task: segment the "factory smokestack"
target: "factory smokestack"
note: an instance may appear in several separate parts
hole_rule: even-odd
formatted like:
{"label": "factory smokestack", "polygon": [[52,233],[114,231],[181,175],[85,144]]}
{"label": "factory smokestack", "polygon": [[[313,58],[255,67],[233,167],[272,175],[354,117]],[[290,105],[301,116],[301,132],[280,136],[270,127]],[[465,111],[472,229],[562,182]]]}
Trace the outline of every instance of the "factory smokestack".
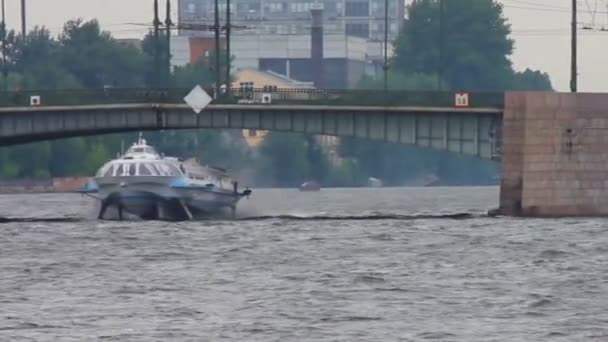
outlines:
{"label": "factory smokestack", "polygon": [[322,15],[323,9],[319,6],[311,9],[312,24],[311,29],[311,56],[312,78],[315,88],[323,88],[324,84],[323,76],[324,72],[323,41],[323,19]]}

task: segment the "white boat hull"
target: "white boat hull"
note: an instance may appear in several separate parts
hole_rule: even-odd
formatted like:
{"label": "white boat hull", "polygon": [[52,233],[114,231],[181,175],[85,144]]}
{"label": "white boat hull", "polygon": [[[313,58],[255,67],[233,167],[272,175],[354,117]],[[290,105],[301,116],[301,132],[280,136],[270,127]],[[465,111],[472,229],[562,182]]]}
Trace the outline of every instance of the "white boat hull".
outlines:
{"label": "white boat hull", "polygon": [[118,218],[122,220],[125,212],[138,216],[143,219],[191,219],[195,217],[212,215],[225,208],[230,208],[234,214],[237,202],[244,196],[248,196],[252,191],[238,192],[238,183],[232,180],[222,168],[203,166],[195,159],[184,160],[179,158],[162,156],[142,138],[141,133],[138,141],[131,146],[123,156],[107,162],[97,171],[96,177],[81,191],[101,200],[101,208],[98,216],[101,220],[109,207],[118,208]]}
{"label": "white boat hull", "polygon": [[159,219],[178,220],[198,218],[214,215],[228,208],[234,210],[238,202],[244,195],[228,191],[189,185],[182,182],[179,178],[169,177],[102,177],[95,179],[96,196],[102,203],[100,218],[104,216],[106,207],[113,207],[118,208],[121,219],[124,212],[131,214],[143,219]]}

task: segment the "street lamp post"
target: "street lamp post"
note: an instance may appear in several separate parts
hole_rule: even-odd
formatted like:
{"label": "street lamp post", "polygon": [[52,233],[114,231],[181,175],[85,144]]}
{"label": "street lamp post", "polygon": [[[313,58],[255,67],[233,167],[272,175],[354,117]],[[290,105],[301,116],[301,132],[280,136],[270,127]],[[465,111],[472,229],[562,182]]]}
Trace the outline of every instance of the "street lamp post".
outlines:
{"label": "street lamp post", "polygon": [[570,88],[573,93],[577,92],[577,31],[577,0],[572,0],[572,19],[571,36],[572,34],[571,41],[571,75]]}
{"label": "street lamp post", "polygon": [[230,0],[226,0],[226,43],[225,41],[226,47],[226,95],[229,95],[230,90],[231,86],[230,78],[231,74],[231,66],[230,43],[230,36],[231,30],[230,15],[231,17],[230,8]]}
{"label": "street lamp post", "polygon": [[215,47],[215,52],[216,84],[215,90],[216,92],[216,96],[219,96],[220,92],[221,82],[220,57],[220,33],[219,10],[219,0],[214,0],[214,13]]}
{"label": "street lamp post", "polygon": [[384,90],[387,91],[388,89],[388,68],[389,70],[388,61],[388,7],[389,3],[388,0],[385,0],[385,13],[384,34],[384,63],[383,67],[384,85]]}
{"label": "street lamp post", "polygon": [[1,4],[2,8],[2,62],[3,84],[3,91],[7,91],[8,87],[8,79],[6,61],[6,51],[7,53],[6,44],[6,35],[7,37],[5,18],[5,0],[2,0]]}
{"label": "street lamp post", "polygon": [[444,62],[444,54],[445,36],[444,13],[444,4],[445,6],[444,0],[440,0],[439,5],[439,38],[438,59],[437,82],[438,91],[443,91],[443,84]]}
{"label": "street lamp post", "polygon": [[170,0],[167,0],[166,5],[166,17],[165,21],[166,29],[166,59],[166,64],[164,70],[165,71],[164,76],[165,86],[167,89],[170,88],[171,70],[171,27],[173,24],[171,20],[171,4]]}
{"label": "street lamp post", "polygon": [[158,0],[154,0],[154,19],[153,23],[154,29],[154,87],[159,88],[161,87],[161,75],[158,74],[162,69],[160,65],[160,54],[161,52],[159,36],[160,24],[159,15]]}
{"label": "street lamp post", "polygon": [[24,37],[25,39],[26,33],[26,0],[21,0],[21,21],[22,37]]}

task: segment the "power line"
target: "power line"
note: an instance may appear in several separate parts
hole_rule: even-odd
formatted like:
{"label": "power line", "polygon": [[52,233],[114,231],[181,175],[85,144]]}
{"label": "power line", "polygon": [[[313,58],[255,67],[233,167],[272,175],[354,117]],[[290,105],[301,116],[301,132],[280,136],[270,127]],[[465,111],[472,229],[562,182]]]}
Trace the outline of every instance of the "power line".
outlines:
{"label": "power line", "polygon": [[558,9],[568,11],[568,7],[559,6],[542,4],[521,0],[503,0],[500,2],[511,2],[522,5],[529,6],[537,7],[540,9]]}
{"label": "power line", "polygon": [[[570,10],[564,7],[557,7],[545,5],[532,4],[532,3],[517,2],[515,5],[503,4],[503,8],[509,8],[526,10],[544,12],[569,13],[570,13]],[[585,13],[593,15],[594,14],[607,14],[608,11],[591,11],[582,9],[584,10],[578,10],[579,13]],[[515,0],[509,0],[512,1],[517,1]],[[508,1],[504,0],[502,1]]]}

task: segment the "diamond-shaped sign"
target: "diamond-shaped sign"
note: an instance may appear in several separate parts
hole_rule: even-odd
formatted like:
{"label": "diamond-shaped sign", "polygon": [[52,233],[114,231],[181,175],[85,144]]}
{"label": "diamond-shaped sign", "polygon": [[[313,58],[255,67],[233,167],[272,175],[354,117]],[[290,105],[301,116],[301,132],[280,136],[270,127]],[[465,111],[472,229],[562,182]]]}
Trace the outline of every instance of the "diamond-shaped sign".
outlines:
{"label": "diamond-shaped sign", "polygon": [[213,99],[197,84],[192,90],[183,100],[193,109],[196,114],[199,114]]}

